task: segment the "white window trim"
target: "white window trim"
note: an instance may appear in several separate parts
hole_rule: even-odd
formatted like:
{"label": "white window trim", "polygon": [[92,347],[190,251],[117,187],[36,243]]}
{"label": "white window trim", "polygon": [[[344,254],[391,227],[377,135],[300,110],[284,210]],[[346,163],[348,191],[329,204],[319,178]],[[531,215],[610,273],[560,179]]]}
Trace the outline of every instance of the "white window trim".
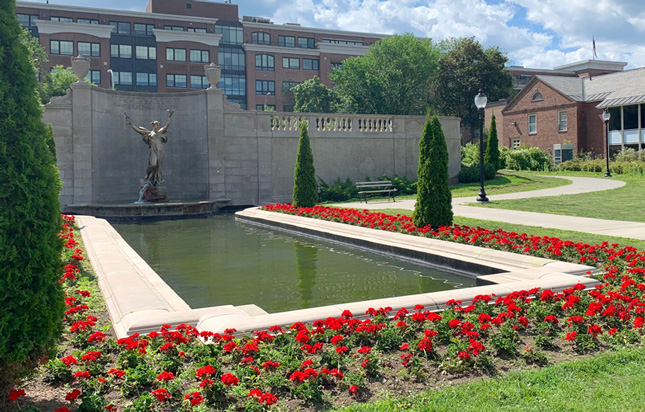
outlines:
{"label": "white window trim", "polygon": [[[560,110],[562,111],[558,111],[557,121],[558,123],[558,132],[566,132],[568,129],[568,118],[567,111],[565,110]],[[560,127],[560,114],[563,113],[564,113],[566,117],[565,126],[562,130]]]}
{"label": "white window trim", "polygon": [[[535,114],[529,114],[528,117],[528,133],[529,135],[533,135],[537,134],[537,115]],[[531,116],[533,116],[535,120],[534,123],[535,127],[535,131],[531,131]]]}

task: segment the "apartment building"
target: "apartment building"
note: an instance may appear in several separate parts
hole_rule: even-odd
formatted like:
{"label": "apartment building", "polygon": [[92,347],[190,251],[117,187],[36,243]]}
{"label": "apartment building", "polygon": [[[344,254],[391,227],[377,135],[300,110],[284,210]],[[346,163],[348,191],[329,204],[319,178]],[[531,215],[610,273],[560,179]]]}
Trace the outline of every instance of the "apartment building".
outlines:
{"label": "apartment building", "polygon": [[329,86],[329,73],[336,68],[348,57],[364,55],[372,44],[385,36],[372,34],[302,27],[296,24],[276,24],[265,18],[238,15],[238,6],[234,4],[191,0],[149,0],[145,12],[136,12],[24,2],[18,2],[16,12],[20,23],[36,37],[49,55],[48,69],[57,65],[70,66],[70,57],[80,55],[89,57],[91,61],[88,79],[100,87],[139,92],[172,92],[208,88],[208,83],[204,74],[204,65],[214,62],[222,68],[220,86],[230,101],[240,104],[242,108],[260,110],[269,107],[279,111],[293,110],[293,97],[290,88],[316,75]]}

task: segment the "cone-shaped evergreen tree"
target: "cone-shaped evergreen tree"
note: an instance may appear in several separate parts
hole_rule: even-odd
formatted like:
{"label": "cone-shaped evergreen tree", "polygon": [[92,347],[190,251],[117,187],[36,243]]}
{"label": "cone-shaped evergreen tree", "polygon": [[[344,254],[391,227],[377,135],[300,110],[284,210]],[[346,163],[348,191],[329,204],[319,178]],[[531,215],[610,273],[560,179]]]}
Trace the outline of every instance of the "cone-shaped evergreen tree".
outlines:
{"label": "cone-shaped evergreen tree", "polygon": [[295,168],[294,176],[293,205],[297,207],[312,207],[316,204],[318,195],[317,192],[317,184],[315,174],[314,161],[307,129],[307,123],[303,121],[300,127],[300,136]]}
{"label": "cone-shaped evergreen tree", "polygon": [[0,0],[0,405],[15,381],[30,363],[38,359],[52,347],[60,335],[64,313],[64,302],[62,290],[58,282],[60,278],[62,242],[58,237],[61,226],[59,202],[60,182],[53,155],[47,143],[48,130],[41,120],[41,107],[36,94],[36,76],[26,48],[19,40],[21,29],[15,15],[15,0]]}
{"label": "cone-shaped evergreen tree", "polygon": [[438,116],[434,116],[431,120],[427,118],[419,145],[419,160],[417,190],[417,199],[413,216],[414,224],[419,228],[429,225],[434,228],[452,225],[453,217],[449,184],[448,165],[448,153],[445,139]]}
{"label": "cone-shaped evergreen tree", "polygon": [[485,163],[490,163],[494,165],[496,170],[501,169],[500,156],[496,126],[495,118],[494,113],[491,117],[491,124],[489,130],[489,136],[487,141],[487,145],[485,149],[484,160]]}

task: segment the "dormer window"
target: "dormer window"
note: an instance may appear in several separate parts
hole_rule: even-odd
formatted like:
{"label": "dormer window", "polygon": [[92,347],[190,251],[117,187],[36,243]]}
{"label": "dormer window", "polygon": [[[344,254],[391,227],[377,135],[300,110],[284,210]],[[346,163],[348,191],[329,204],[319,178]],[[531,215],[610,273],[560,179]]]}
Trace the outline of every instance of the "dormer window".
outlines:
{"label": "dormer window", "polygon": [[536,91],[533,95],[531,99],[532,102],[536,102],[543,101],[543,97],[541,93],[538,91]]}

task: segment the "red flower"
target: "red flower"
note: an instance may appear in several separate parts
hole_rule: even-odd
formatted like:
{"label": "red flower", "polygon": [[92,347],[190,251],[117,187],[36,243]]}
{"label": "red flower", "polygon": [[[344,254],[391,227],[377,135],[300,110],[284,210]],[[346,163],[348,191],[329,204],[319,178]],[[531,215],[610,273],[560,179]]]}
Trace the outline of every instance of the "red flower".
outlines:
{"label": "red flower", "polygon": [[53,412],[72,412],[66,407],[62,407],[57,409]]}
{"label": "red flower", "polygon": [[104,336],[106,335],[102,332],[99,331],[94,333],[88,337],[87,341],[91,343],[98,343],[103,342],[106,336]]}
{"label": "red flower", "polygon": [[165,372],[160,373],[157,378],[160,381],[167,382],[173,380],[175,377],[173,373],[171,372],[163,371]]}
{"label": "red flower", "polygon": [[105,409],[109,412],[115,412],[119,409],[117,407],[111,404],[105,407]]}
{"label": "red flower", "polygon": [[331,340],[330,340],[333,345],[337,345],[344,340],[343,336],[339,335],[336,335],[332,337]]}
{"label": "red flower", "polygon": [[362,354],[369,354],[371,352],[372,348],[367,346],[366,346],[359,348],[357,351],[357,353]]}
{"label": "red flower", "polygon": [[408,350],[409,348],[409,344],[407,343],[405,343],[401,345],[399,349],[403,351],[404,350]]}
{"label": "red flower", "polygon": [[343,354],[348,352],[348,347],[344,346],[340,346],[336,347],[336,352],[340,354]]}
{"label": "red flower", "polygon": [[151,394],[155,396],[159,402],[162,402],[166,400],[171,398],[171,394],[165,389],[164,388],[160,388],[152,391]]}
{"label": "red flower", "polygon": [[458,358],[461,360],[466,361],[464,360],[469,360],[471,357],[469,353],[465,351],[460,351],[458,355]]}
{"label": "red flower", "polygon": [[91,376],[89,372],[87,371],[79,371],[74,374],[74,379],[89,379]]}
{"label": "red flower", "polygon": [[267,405],[272,405],[276,403],[277,403],[277,397],[274,395],[270,393],[264,393],[260,398],[258,402],[261,404],[263,403]]}
{"label": "red flower", "polygon": [[20,390],[11,390],[9,396],[9,400],[12,402],[16,401],[19,397],[27,395],[23,389],[18,389]]}
{"label": "red flower", "polygon": [[348,310],[344,310],[341,315],[341,317],[348,319],[353,318],[353,316],[352,312]]}
{"label": "red flower", "polygon": [[572,332],[568,332],[566,335],[565,340],[570,341],[575,341],[575,340],[577,336],[577,332],[573,331]]}
{"label": "red flower", "polygon": [[598,325],[596,324],[594,324],[588,327],[588,333],[594,337],[596,337],[599,335],[603,334],[602,328]]}
{"label": "red flower", "polygon": [[204,399],[200,392],[196,391],[191,394],[186,394],[184,398],[190,401],[191,406],[196,406],[200,404],[204,401]]}
{"label": "red flower", "polygon": [[113,368],[108,371],[108,374],[113,375],[117,378],[119,379],[123,377],[125,375],[125,371]]}
{"label": "red flower", "polygon": [[349,390],[352,395],[356,395],[358,393],[359,387],[355,385],[351,385],[353,386],[350,386]]}
{"label": "red flower", "polygon": [[556,316],[552,315],[549,315],[544,318],[544,322],[546,322],[554,324],[558,324],[559,322]]}
{"label": "red flower", "polygon": [[67,392],[65,399],[70,402],[75,400],[80,396],[81,392],[80,390],[76,389],[75,389],[68,393]]}
{"label": "red flower", "polygon": [[634,328],[641,328],[643,327],[645,323],[645,319],[643,317],[639,316],[634,319]]}
{"label": "red flower", "polygon": [[518,321],[523,327],[527,327],[529,323],[529,321],[526,317],[522,316],[521,315],[518,319]]}
{"label": "red flower", "polygon": [[216,372],[215,368],[213,367],[210,364],[196,370],[196,377],[200,379],[202,379],[205,377],[209,377],[215,374]]}
{"label": "red flower", "polygon": [[223,375],[222,374],[221,381],[222,383],[227,386],[235,386],[239,383],[239,378],[238,378],[232,374],[228,373]]}
{"label": "red flower", "polygon": [[73,364],[77,364],[78,362],[78,360],[73,356],[70,355],[60,359],[66,366],[69,366]]}

